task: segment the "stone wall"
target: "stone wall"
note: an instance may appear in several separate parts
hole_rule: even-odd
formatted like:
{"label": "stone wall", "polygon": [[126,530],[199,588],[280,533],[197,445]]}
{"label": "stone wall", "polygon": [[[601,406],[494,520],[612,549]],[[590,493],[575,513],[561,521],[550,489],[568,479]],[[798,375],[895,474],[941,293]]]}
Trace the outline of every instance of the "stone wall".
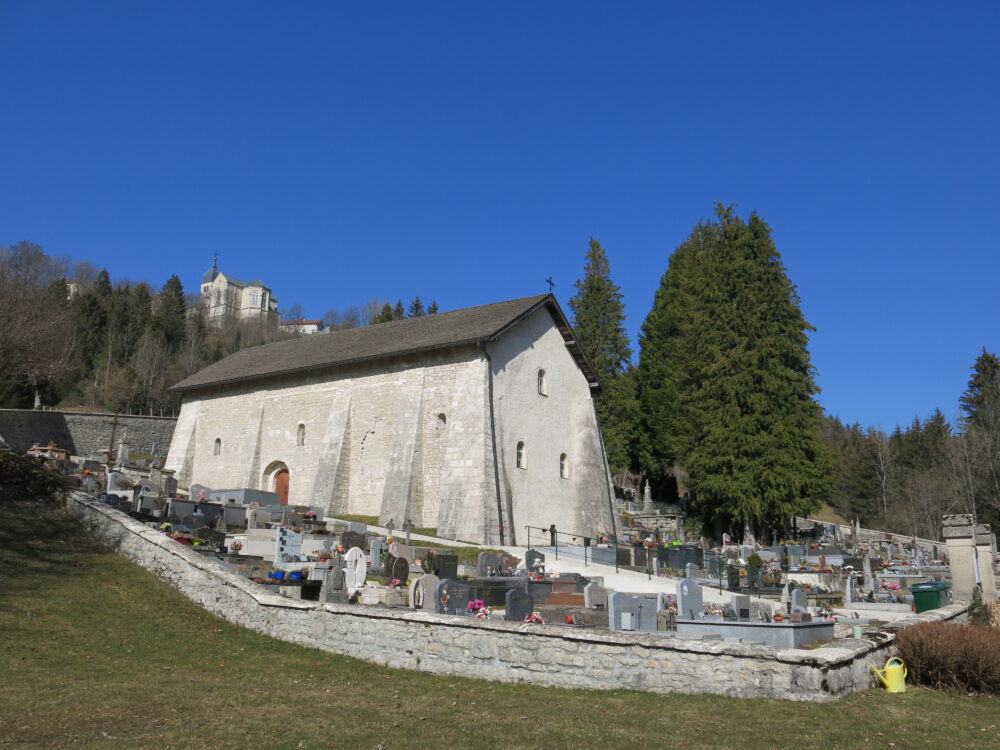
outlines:
{"label": "stone wall", "polygon": [[[629,689],[660,693],[712,693],[738,697],[765,697],[806,701],[828,701],[873,684],[869,665],[881,667],[892,652],[893,631],[878,631],[861,640],[842,640],[814,650],[783,650],[713,641],[692,641],[667,636],[600,632],[448,616],[412,611],[298,601],[265,592],[261,587],[79,492],[67,499],[67,509],[103,543],[158,576],[204,608],[236,624],[287,641],[392,667],[469,677],[583,689]],[[954,620],[964,617],[965,608],[952,606],[909,618],[896,628],[926,620]]]}
{"label": "stone wall", "polygon": [[[22,453],[36,443],[43,445],[53,442],[75,455],[89,455],[100,449],[108,449],[115,415],[38,410],[4,410],[0,411],[0,436],[14,452]],[[169,417],[135,416],[118,415],[113,451],[116,451],[124,430],[131,453],[166,455],[177,420]]]}

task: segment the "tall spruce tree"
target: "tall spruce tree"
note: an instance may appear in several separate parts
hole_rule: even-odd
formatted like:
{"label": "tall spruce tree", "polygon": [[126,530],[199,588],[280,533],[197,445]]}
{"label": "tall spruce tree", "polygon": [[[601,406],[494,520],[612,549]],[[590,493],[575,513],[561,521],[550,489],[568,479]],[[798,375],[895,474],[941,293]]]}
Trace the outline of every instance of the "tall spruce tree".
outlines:
{"label": "tall spruce tree", "polygon": [[604,391],[595,398],[595,407],[604,440],[610,467],[615,474],[629,469],[637,416],[637,405],[633,380],[628,374],[632,352],[624,325],[624,305],[620,288],[611,280],[609,263],[605,252],[597,240],[591,238],[585,257],[584,276],[574,284],[578,293],[568,302],[573,312],[575,333],[583,350],[594,366]]}
{"label": "tall spruce tree", "polygon": [[157,299],[157,309],[154,319],[154,327],[161,333],[171,353],[175,353],[182,349],[185,341],[187,324],[186,307],[183,288],[178,276],[174,274],[166,281]]}
{"label": "tall spruce tree", "polygon": [[814,398],[817,391],[807,349],[807,331],[812,330],[801,314],[797,293],[786,274],[766,223],[753,213],[745,222],[730,208],[717,204],[714,220],[699,224],[672,256],[640,335],[641,351],[637,372],[641,404],[649,438],[642,457],[650,474],[664,476],[677,466],[687,475],[686,482],[704,519],[725,528],[740,529],[751,539],[756,530],[778,527],[789,515],[809,513],[828,489],[832,466],[819,441],[820,408]]}

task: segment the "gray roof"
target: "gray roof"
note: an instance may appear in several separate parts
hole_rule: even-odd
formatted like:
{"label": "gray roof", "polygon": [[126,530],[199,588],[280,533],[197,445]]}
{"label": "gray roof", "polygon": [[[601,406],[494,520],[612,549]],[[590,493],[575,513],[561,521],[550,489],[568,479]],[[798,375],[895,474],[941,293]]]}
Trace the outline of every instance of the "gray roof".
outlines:
{"label": "gray roof", "polygon": [[572,355],[593,389],[600,388],[595,372],[576,341],[575,335],[553,296],[547,294],[352,329],[333,331],[322,336],[309,336],[241,350],[201,370],[175,385],[169,390],[188,391],[224,384],[329,368],[381,358],[386,358],[493,340],[528,315],[543,306],[549,310]]}

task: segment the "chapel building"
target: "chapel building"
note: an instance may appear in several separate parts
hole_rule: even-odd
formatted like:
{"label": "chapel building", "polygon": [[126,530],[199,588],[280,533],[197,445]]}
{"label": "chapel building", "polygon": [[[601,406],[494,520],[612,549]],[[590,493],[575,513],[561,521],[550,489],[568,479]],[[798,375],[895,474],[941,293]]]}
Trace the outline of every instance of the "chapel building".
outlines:
{"label": "chapel building", "polygon": [[258,280],[245,282],[218,270],[217,261],[213,259],[213,267],[203,274],[200,289],[200,305],[203,310],[206,324],[212,327],[220,327],[230,320],[256,322],[268,327],[274,327],[279,323],[278,302],[268,287]]}
{"label": "chapel building", "polygon": [[592,536],[615,531],[614,495],[592,398],[601,386],[555,298],[549,294],[279,342],[240,351],[177,383],[182,405],[166,463],[183,486],[244,487],[278,492],[284,502],[323,507],[328,515],[351,514],[378,516],[380,522],[436,528],[442,537],[491,544],[525,544],[528,526]]}

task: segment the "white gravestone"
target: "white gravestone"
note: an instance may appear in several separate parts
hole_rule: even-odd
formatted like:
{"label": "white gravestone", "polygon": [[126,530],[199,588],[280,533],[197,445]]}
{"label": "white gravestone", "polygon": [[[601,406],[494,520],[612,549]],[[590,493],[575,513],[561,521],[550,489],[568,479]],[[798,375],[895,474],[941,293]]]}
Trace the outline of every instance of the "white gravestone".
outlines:
{"label": "white gravestone", "polygon": [[345,584],[348,591],[353,591],[361,587],[365,582],[367,571],[367,560],[364,552],[361,548],[353,547],[347,553],[345,559],[346,566],[345,571]]}

